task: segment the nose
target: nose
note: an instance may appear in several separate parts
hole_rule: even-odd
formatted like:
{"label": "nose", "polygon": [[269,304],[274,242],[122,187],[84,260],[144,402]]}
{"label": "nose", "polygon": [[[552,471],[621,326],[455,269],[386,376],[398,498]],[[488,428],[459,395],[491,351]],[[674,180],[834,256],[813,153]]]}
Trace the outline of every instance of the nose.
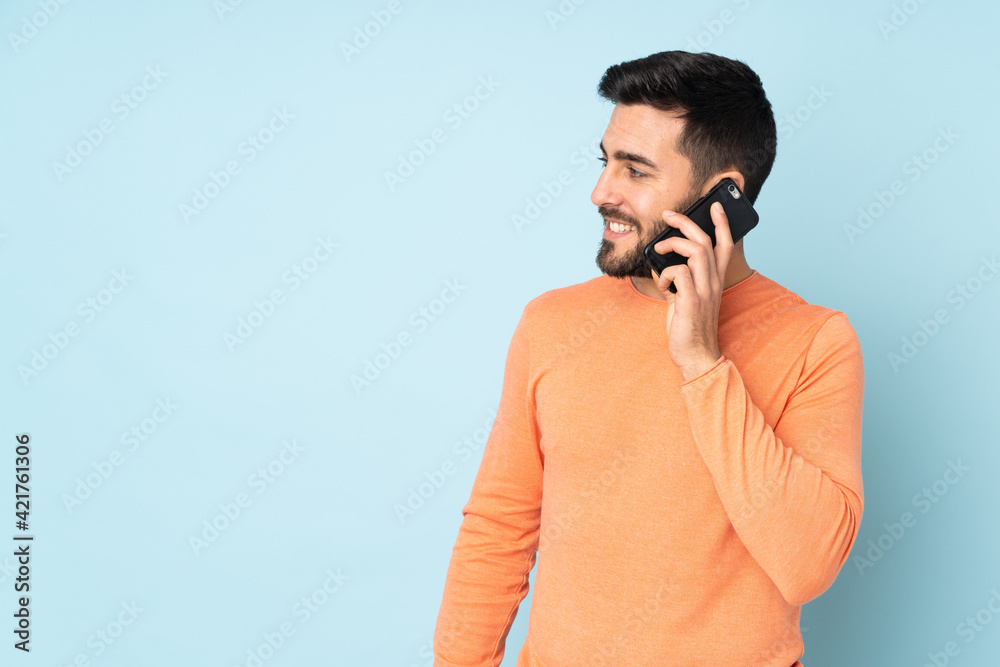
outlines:
{"label": "nose", "polygon": [[613,179],[609,170],[604,169],[599,177],[591,196],[592,203],[599,207],[603,206],[611,208],[616,208],[621,205],[622,200],[615,187]]}

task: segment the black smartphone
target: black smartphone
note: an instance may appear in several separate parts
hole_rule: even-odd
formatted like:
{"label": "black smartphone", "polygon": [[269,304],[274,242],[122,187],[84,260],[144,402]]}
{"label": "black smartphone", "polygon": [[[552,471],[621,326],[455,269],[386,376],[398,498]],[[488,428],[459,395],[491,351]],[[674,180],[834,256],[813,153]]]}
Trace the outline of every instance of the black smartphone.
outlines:
{"label": "black smartphone", "polygon": [[[714,223],[711,217],[710,206],[717,201],[721,202],[728,219],[731,234],[734,243],[755,227],[759,220],[758,214],[733,180],[727,177],[721,180],[704,196],[683,213],[708,234],[714,247],[716,243]],[[684,234],[676,227],[669,227],[644,248],[644,255],[648,264],[659,275],[666,267],[686,263],[687,257],[672,251],[665,254],[657,253],[654,249],[655,244],[665,239]],[[676,288],[672,283],[668,288],[672,293],[676,293]]]}

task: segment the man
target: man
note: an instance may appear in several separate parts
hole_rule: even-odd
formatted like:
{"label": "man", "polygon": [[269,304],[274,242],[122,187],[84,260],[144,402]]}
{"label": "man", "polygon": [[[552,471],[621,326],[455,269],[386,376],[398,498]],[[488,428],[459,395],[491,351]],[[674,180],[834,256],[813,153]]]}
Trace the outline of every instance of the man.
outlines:
{"label": "man", "polygon": [[[500,665],[509,628],[525,595],[537,551],[538,563],[526,641],[518,654],[517,666],[639,665],[801,666],[800,607],[829,588],[851,551],[862,516],[861,437],[863,366],[859,339],[844,313],[810,303],[746,265],[742,240],[733,244],[724,212],[712,211],[718,244],[681,213],[726,175],[754,202],[773,164],[777,137],[773,114],[758,77],[746,64],[714,55],[671,51],[612,66],[601,79],[599,93],[616,104],[602,142],[604,168],[591,197],[606,226],[596,261],[604,276],[544,293],[526,305],[508,350],[501,400],[451,558],[434,639],[436,667]],[[657,252],[675,251],[689,259],[657,276],[644,261],[642,248],[669,225],[685,235],[660,242]]]}

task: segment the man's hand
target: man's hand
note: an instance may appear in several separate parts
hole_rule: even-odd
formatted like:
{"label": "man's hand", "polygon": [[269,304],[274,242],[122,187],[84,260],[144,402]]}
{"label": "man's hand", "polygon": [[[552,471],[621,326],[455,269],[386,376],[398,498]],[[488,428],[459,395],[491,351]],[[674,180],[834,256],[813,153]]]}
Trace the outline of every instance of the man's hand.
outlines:
{"label": "man's hand", "polygon": [[[654,249],[662,254],[673,251],[688,258],[687,263],[668,267],[657,277],[654,270],[651,276],[666,298],[672,299],[667,309],[666,322],[669,354],[687,381],[696,377],[715,364],[721,356],[718,344],[718,317],[726,271],[734,246],[727,217],[721,204],[716,201],[710,209],[715,228],[716,246],[712,247],[711,238],[687,216],[671,211],[664,211],[663,218],[666,223],[681,230],[685,237],[673,237],[657,243]],[[672,281],[678,291],[673,295],[667,289]]]}

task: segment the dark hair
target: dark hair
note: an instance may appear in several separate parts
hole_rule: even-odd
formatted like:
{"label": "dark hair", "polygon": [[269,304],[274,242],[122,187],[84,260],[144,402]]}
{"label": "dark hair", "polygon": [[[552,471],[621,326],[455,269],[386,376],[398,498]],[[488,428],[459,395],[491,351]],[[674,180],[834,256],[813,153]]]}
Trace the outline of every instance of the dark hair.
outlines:
{"label": "dark hair", "polygon": [[773,112],[758,75],[745,63],[709,53],[696,54],[683,51],[666,51],[608,67],[598,86],[599,95],[617,104],[631,105],[644,104],[664,111],[675,112],[686,121],[676,149],[692,163],[692,186],[699,187],[714,174],[732,168],[743,174],[745,181],[744,194],[753,203],[771,170],[776,155],[777,133]]}

